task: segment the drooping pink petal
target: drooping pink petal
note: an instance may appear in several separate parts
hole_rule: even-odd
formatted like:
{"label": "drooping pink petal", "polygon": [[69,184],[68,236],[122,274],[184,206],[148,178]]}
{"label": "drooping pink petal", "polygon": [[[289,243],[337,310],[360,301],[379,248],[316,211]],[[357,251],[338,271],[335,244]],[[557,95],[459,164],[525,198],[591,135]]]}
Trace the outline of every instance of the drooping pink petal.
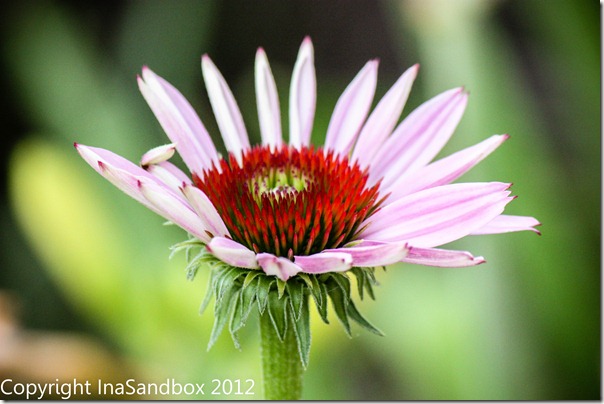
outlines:
{"label": "drooping pink petal", "polygon": [[444,92],[423,104],[412,112],[394,131],[384,143],[373,159],[370,165],[370,184],[376,183],[381,177],[383,186],[388,186],[406,172],[411,172],[429,163],[449,140],[461,118],[467,103],[467,94],[459,88]]}
{"label": "drooping pink petal", "polygon": [[181,198],[176,197],[171,191],[166,191],[166,188],[158,185],[157,183],[141,177],[138,182],[138,186],[140,191],[147,201],[159,211],[161,215],[180,227],[184,229],[205,243],[209,243],[212,237],[208,234],[209,230],[205,225],[201,219],[189,205]]}
{"label": "drooping pink petal", "polygon": [[410,68],[405,72],[382,98],[367,120],[360,133],[356,144],[353,150],[351,161],[357,161],[362,168],[368,166],[379,148],[392,132],[402,112],[419,68],[418,63]]}
{"label": "drooping pink petal", "polygon": [[88,161],[97,161],[98,172],[124,192],[154,212],[173,222],[205,242],[210,241],[203,225],[181,196],[175,193],[164,183],[141,168],[116,155],[102,149],[85,147],[87,146],[77,145],[78,151]]}
{"label": "drooping pink petal", "polygon": [[314,62],[314,52],[312,43],[309,37],[305,37],[300,48],[296,62],[293,71],[290,88],[289,101],[289,142],[293,147],[298,148],[309,145],[314,119],[316,104],[316,80]]}
{"label": "drooping pink petal", "polygon": [[158,214],[163,216],[163,212],[147,200],[139,189],[138,184],[142,177],[135,176],[131,172],[108,165],[102,161],[98,161],[99,172],[115,186],[137,201]]}
{"label": "drooping pink petal", "polygon": [[189,169],[193,172],[201,173],[203,169],[211,167],[213,163],[218,163],[218,155],[215,147],[205,127],[192,107],[182,94],[169,83],[145,66],[142,72],[142,78],[138,77],[139,89],[154,113],[165,132],[173,143]]}
{"label": "drooping pink petal", "polygon": [[409,254],[401,261],[407,263],[438,267],[443,267],[452,268],[474,266],[487,262],[482,256],[475,257],[470,253],[465,251],[461,251],[441,249],[431,248],[421,248],[413,246],[409,248]]}
{"label": "drooping pink petal", "polygon": [[359,267],[369,267],[386,266],[401,261],[408,253],[407,242],[381,242],[365,240],[354,247],[345,247],[334,249],[328,249],[323,252],[339,252],[349,254],[352,258],[352,266]]}
{"label": "drooping pink petal", "polygon": [[373,99],[377,83],[378,60],[372,60],[367,63],[348,86],[338,100],[331,117],[327,131],[326,138],[324,146],[325,150],[332,150],[346,156],[352,147],[370,109]]}
{"label": "drooping pink petal", "polygon": [[203,223],[205,228],[215,237],[220,236],[230,236],[229,232],[226,227],[222,219],[214,206],[205,193],[195,186],[183,183],[181,188],[184,195]]}
{"label": "drooping pink petal", "polygon": [[160,180],[154,177],[150,174],[140,167],[120,156],[105,149],[87,146],[75,143],[74,145],[79,153],[89,165],[118,188],[137,201],[157,213],[161,214],[159,210],[147,201],[138,188],[138,184],[139,178],[143,178],[160,183]]}
{"label": "drooping pink petal", "polygon": [[160,180],[176,194],[180,193],[180,189],[183,183],[191,184],[191,179],[173,164],[167,161],[164,161],[157,164],[150,165],[144,169],[148,172]]}
{"label": "drooping pink petal", "polygon": [[168,160],[174,155],[175,151],[175,143],[159,146],[152,149],[145,153],[141,158],[140,164],[143,168],[147,166],[160,163]]}
{"label": "drooping pink petal", "polygon": [[470,233],[473,235],[496,234],[503,233],[521,231],[532,231],[538,234],[541,234],[539,230],[535,229],[536,226],[540,226],[541,224],[538,220],[533,217],[524,216],[504,215],[503,214],[498,216],[480,228]]}
{"label": "drooping pink petal", "polygon": [[259,48],[256,54],[255,71],[255,84],[258,115],[262,139],[262,144],[277,147],[282,144],[281,115],[279,100],[276,85],[266,54],[262,48]]}
{"label": "drooping pink petal", "polygon": [[227,150],[233,153],[239,162],[241,161],[242,151],[250,147],[249,139],[240,110],[231,91],[222,75],[211,60],[208,55],[203,55],[202,60],[202,71],[206,87],[213,111]]}
{"label": "drooping pink petal", "polygon": [[495,135],[475,145],[450,155],[417,170],[407,175],[403,175],[389,186],[383,189],[383,193],[391,193],[389,200],[393,201],[403,196],[429,188],[447,184],[450,183],[468,171],[482,160],[509,138],[509,135]]}
{"label": "drooping pink petal", "polygon": [[260,253],[255,256],[257,261],[260,266],[267,275],[272,275],[276,276],[283,281],[287,281],[291,277],[302,271],[302,268],[287,258],[279,257],[269,253]]}
{"label": "drooping pink petal", "polygon": [[214,237],[206,246],[207,250],[219,259],[227,264],[242,268],[255,269],[259,268],[258,262],[256,260],[256,254],[244,246],[228,238],[222,237]]}
{"label": "drooping pink petal", "polygon": [[424,190],[402,198],[385,206],[368,219],[368,225],[358,238],[382,241],[406,241],[411,245],[419,247],[434,247],[463,237],[481,227],[503,212],[504,206],[514,198],[509,198],[509,184],[494,182],[490,183],[473,183],[451,184]]}
{"label": "drooping pink petal", "polygon": [[330,251],[326,252],[322,252],[307,256],[294,256],[294,263],[300,267],[303,272],[316,274],[330,272],[342,272],[348,270],[352,267],[353,260],[351,255],[345,252],[337,251],[333,252]]}

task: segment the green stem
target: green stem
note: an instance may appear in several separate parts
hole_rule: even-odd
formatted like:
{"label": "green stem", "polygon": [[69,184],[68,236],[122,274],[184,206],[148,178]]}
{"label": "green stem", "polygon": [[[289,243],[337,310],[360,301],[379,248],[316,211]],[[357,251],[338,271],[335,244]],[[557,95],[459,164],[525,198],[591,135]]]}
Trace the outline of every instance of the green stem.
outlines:
{"label": "green stem", "polygon": [[293,327],[292,320],[288,317],[287,331],[283,341],[280,340],[270,318],[267,310],[264,314],[260,316],[261,346],[262,367],[264,390],[264,399],[269,400],[297,400],[301,399],[303,379],[303,369],[298,350],[297,343]]}

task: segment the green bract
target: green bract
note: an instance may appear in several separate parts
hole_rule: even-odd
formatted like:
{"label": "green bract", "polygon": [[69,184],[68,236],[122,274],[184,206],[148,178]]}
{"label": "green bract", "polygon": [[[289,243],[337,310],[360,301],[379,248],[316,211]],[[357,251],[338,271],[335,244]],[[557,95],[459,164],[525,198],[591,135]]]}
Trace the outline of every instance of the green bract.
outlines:
{"label": "green bract", "polygon": [[182,250],[186,252],[188,264],[186,270],[188,279],[192,280],[200,267],[208,266],[211,271],[208,288],[200,309],[202,313],[214,296],[215,300],[214,309],[215,320],[207,349],[212,347],[227,324],[235,346],[240,349],[237,333],[246,323],[255,307],[260,316],[268,315],[280,340],[284,339],[289,324],[293,326],[301,362],[305,368],[308,364],[311,339],[309,317],[309,297],[310,295],[323,321],[328,324],[327,304],[329,300],[347,335],[351,338],[350,320],[381,337],[383,333],[362,316],[352,300],[352,289],[349,274],[353,274],[356,278],[358,293],[362,300],[366,292],[374,300],[373,286],[377,285],[373,267],[355,267],[348,271],[317,274],[299,273],[285,282],[260,270],[238,268],[222,262],[207,251],[204,244],[198,240],[192,239],[172,246],[173,254]]}

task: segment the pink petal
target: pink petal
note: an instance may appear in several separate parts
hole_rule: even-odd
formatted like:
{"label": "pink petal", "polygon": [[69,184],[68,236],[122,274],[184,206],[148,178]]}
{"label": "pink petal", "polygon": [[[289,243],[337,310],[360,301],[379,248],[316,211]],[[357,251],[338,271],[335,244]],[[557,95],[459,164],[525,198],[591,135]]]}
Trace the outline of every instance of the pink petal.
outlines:
{"label": "pink petal", "polygon": [[352,267],[352,256],[345,252],[341,252],[322,252],[307,256],[295,256],[294,262],[301,268],[303,272],[308,273],[316,274],[330,272],[340,272],[348,270]]}
{"label": "pink petal", "polygon": [[443,93],[424,103],[410,114],[395,130],[376,154],[370,166],[370,180],[373,184],[383,177],[383,186],[388,186],[406,172],[411,172],[429,163],[449,140],[462,116],[467,103],[467,95],[462,89],[458,88]]}
{"label": "pink petal", "polygon": [[209,134],[194,110],[182,94],[166,81],[148,68],[143,67],[142,78],[138,77],[139,88],[167,135],[173,143],[189,169],[193,172],[201,173],[203,169],[211,167],[213,163],[218,163],[218,155]]}
{"label": "pink petal", "polygon": [[395,200],[403,196],[429,188],[447,184],[455,180],[468,171],[502,144],[510,136],[506,135],[494,135],[482,142],[434,162],[408,175],[403,175],[390,186],[383,189],[384,193],[391,193],[389,200]]}
{"label": "pink petal", "polygon": [[294,68],[290,86],[289,115],[290,121],[289,142],[293,147],[298,148],[309,144],[312,130],[316,104],[316,82],[314,62],[314,52],[312,42],[308,36],[302,42]]}
{"label": "pink petal", "polygon": [[140,191],[138,186],[138,182],[141,177],[161,184],[160,180],[154,177],[138,166],[118,155],[104,149],[82,145],[76,143],[75,146],[79,153],[89,165],[118,188],[137,201],[157,213],[161,214],[159,210],[147,201]]}
{"label": "pink petal", "polygon": [[287,258],[279,257],[269,253],[260,253],[256,255],[257,261],[267,275],[274,275],[283,281],[287,281],[291,277],[302,271],[300,267],[288,259]]}
{"label": "pink petal", "polygon": [[255,253],[239,243],[224,237],[214,237],[206,246],[207,250],[223,262],[236,267],[254,269],[259,268]]}
{"label": "pink petal", "polygon": [[507,215],[499,215],[489,222],[480,228],[470,234],[475,235],[494,234],[521,231],[532,231],[538,234],[542,234],[538,230],[533,227],[542,225],[538,220],[532,217]]}
{"label": "pink petal", "polygon": [[509,184],[493,182],[491,183],[474,183],[452,184],[429,189],[409,195],[385,206],[368,219],[368,228],[358,237],[381,241],[406,241],[413,246],[424,247],[434,247],[463,237],[483,226],[503,212],[504,206],[514,198],[509,198]]}
{"label": "pink petal", "polygon": [[167,161],[163,161],[163,162],[146,167],[146,171],[148,172],[158,179],[171,189],[174,193],[178,194],[183,183],[191,184],[191,180],[177,167],[173,164]]}
{"label": "pink petal", "polygon": [[205,193],[195,186],[193,185],[189,185],[185,183],[181,188],[183,193],[203,223],[205,228],[215,237],[218,236],[230,236],[229,232],[216,209]]}
{"label": "pink petal", "polygon": [[372,267],[389,265],[402,260],[408,253],[407,242],[380,242],[365,240],[363,242],[353,247],[346,247],[334,249],[328,249],[323,252],[340,252],[349,254],[352,258],[352,266],[359,267]]}
{"label": "pink petal", "polygon": [[255,81],[258,115],[260,126],[263,145],[269,145],[273,147],[280,146],[282,142],[281,115],[278,95],[276,85],[266,54],[262,48],[259,48],[256,55],[255,72]]}
{"label": "pink petal", "polygon": [[207,91],[219,128],[228,151],[233,153],[240,162],[242,155],[242,151],[250,147],[248,135],[243,120],[242,116],[234,97],[225,80],[219,71],[211,60],[208,55],[203,55],[202,60],[202,71]]}
{"label": "pink petal", "polygon": [[367,120],[360,133],[356,144],[353,151],[351,161],[357,161],[361,167],[365,167],[369,165],[379,148],[391,133],[399,119],[420,66],[416,64],[407,70],[397,81],[380,101]]}
{"label": "pink petal", "polygon": [[477,265],[486,262],[483,257],[474,257],[471,253],[464,251],[447,250],[443,249],[427,248],[421,248],[411,246],[408,255],[401,261],[407,263],[438,267],[465,267]]}
{"label": "pink petal", "polygon": [[328,127],[326,136],[325,145],[325,150],[333,150],[343,155],[347,155],[355,141],[358,134],[366,118],[372,103],[377,83],[377,76],[378,62],[374,60],[367,63],[348,86],[337,102]]}
{"label": "pink petal", "polygon": [[160,163],[168,160],[174,155],[175,151],[175,143],[159,146],[152,149],[147,152],[142,156],[140,164],[143,167],[151,165]]}
{"label": "pink petal", "polygon": [[165,187],[160,186],[156,183],[145,179],[139,179],[138,186],[140,191],[151,205],[152,205],[159,211],[161,215],[190,233],[206,244],[212,239],[208,233],[209,229],[204,224],[202,220],[184,200],[175,196],[171,191],[167,191]]}

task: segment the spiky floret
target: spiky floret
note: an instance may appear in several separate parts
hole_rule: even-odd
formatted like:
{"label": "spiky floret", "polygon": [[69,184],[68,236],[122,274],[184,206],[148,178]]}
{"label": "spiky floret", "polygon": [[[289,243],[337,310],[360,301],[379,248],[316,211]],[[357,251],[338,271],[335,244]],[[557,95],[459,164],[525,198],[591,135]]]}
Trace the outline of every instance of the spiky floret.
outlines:
{"label": "spiky floret", "polygon": [[233,239],[245,245],[257,253],[266,252],[279,256],[309,255],[330,248],[338,248],[355,239],[364,220],[376,211],[379,206],[378,184],[367,188],[367,172],[360,169],[358,165],[349,163],[347,158],[318,148],[310,147],[294,148],[286,145],[276,149],[266,146],[256,146],[244,152],[240,164],[233,155],[199,175],[193,174],[194,183],[207,195],[224,221]]}

